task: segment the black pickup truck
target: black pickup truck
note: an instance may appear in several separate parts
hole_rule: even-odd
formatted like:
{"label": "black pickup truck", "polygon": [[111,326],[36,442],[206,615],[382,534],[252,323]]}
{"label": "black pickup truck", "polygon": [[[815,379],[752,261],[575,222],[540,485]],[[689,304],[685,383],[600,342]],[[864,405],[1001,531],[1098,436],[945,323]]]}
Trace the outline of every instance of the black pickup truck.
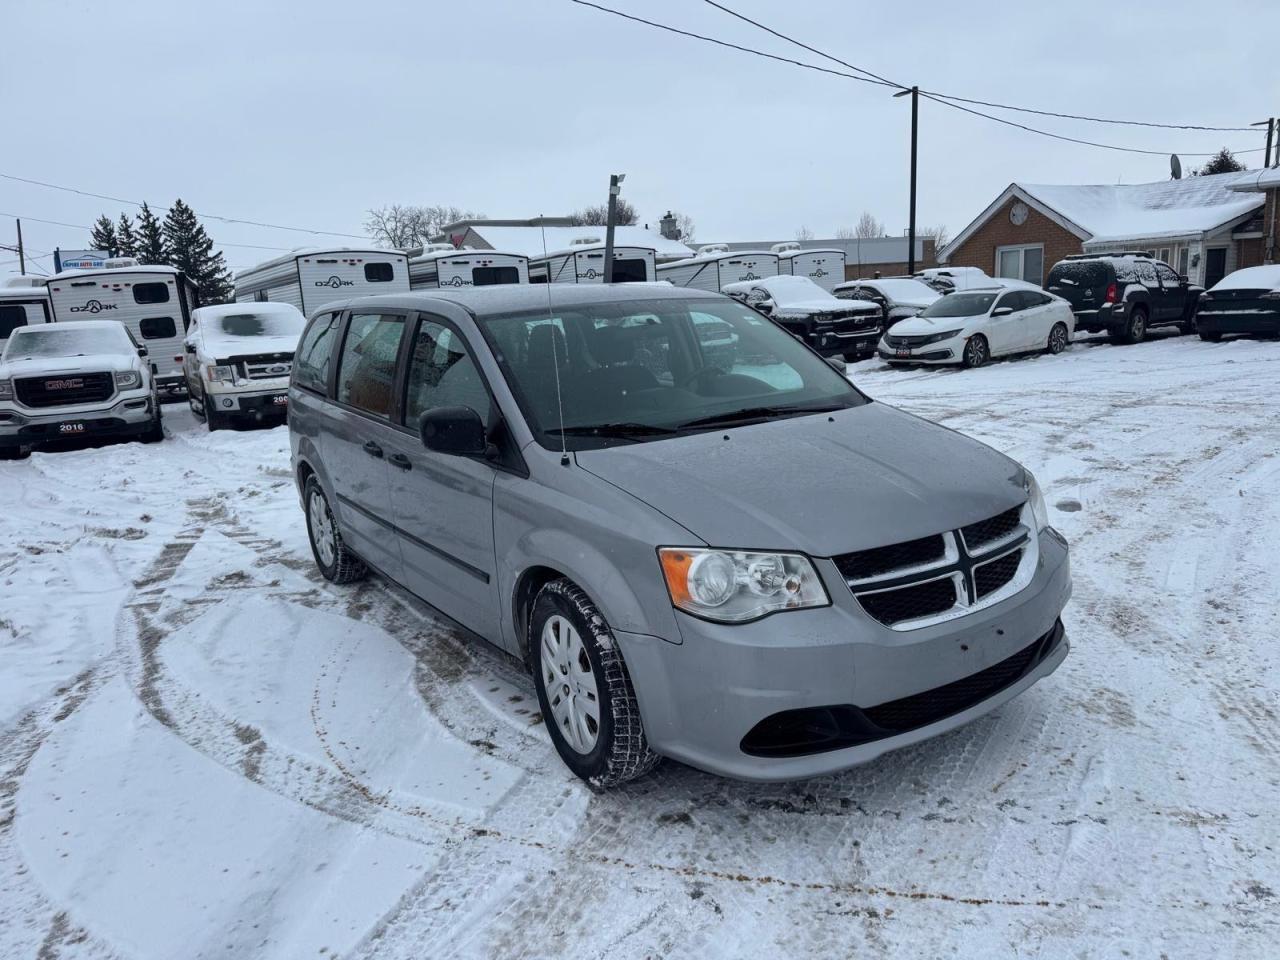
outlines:
{"label": "black pickup truck", "polygon": [[1114,342],[1137,343],[1144,339],[1149,328],[1177,325],[1183,334],[1195,330],[1195,310],[1204,287],[1191,284],[1168,265],[1145,254],[1128,252],[1114,254],[1076,255],[1060,261],[1051,268],[1045,287],[1047,291],[1070,302],[1076,321],[1076,329],[1092,332],[1108,332]]}

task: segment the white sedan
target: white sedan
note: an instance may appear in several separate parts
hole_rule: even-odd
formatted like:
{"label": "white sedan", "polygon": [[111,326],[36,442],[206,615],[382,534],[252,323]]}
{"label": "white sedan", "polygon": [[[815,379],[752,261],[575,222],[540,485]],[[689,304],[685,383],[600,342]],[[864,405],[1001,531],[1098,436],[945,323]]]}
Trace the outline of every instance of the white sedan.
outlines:
{"label": "white sedan", "polygon": [[918,316],[895,323],[881,339],[877,352],[880,358],[891,364],[960,364],[966,367],[981,366],[994,357],[1045,350],[1053,354],[1061,353],[1070,342],[1075,318],[1067,301],[1035,289],[1012,289],[998,288],[953,293],[938,299]]}

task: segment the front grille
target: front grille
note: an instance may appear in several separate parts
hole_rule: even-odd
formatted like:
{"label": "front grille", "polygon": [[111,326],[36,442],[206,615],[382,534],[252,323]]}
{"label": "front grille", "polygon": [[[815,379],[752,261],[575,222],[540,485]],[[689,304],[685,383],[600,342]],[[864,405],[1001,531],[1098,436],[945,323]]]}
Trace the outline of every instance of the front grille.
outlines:
{"label": "front grille", "polygon": [[954,579],[948,576],[937,580],[860,596],[861,604],[872,617],[889,626],[902,622],[941,614],[953,608],[958,603]]}
{"label": "front grille", "polygon": [[985,545],[1004,540],[1017,529],[1020,521],[1022,506],[1012,508],[986,520],[964,526],[961,531],[967,548],[971,551],[980,551]]}
{"label": "front grille", "polygon": [[933,340],[934,335],[921,335],[915,336],[893,335],[886,335],[885,339],[888,346],[895,348],[907,347],[912,348],[925,345]]}
{"label": "front grille", "polygon": [[277,353],[234,357],[227,362],[235,366],[240,377],[249,380],[274,379],[289,376],[291,372],[293,353]]}
{"label": "front grille", "polygon": [[1017,549],[993,561],[984,564],[975,568],[974,575],[975,594],[978,600],[995,592],[1008,584],[1015,576],[1022,559],[1023,549]]}
{"label": "front grille", "polygon": [[113,374],[109,372],[70,374],[52,377],[19,378],[14,381],[16,396],[21,405],[36,408],[76,405],[103,401],[111,397],[114,390]]}
{"label": "front grille", "polygon": [[901,543],[855,552],[833,558],[841,574],[848,580],[863,580],[894,571],[926,564],[942,560],[945,555],[945,542],[943,536],[939,534]]}

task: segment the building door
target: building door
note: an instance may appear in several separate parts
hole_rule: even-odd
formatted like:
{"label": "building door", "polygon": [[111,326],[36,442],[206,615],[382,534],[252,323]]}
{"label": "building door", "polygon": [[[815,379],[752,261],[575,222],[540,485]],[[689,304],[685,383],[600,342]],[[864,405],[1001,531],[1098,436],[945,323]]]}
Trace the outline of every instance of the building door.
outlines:
{"label": "building door", "polygon": [[1211,288],[1224,278],[1226,271],[1226,261],[1227,249],[1223,247],[1206,248],[1206,261],[1204,285],[1206,289]]}

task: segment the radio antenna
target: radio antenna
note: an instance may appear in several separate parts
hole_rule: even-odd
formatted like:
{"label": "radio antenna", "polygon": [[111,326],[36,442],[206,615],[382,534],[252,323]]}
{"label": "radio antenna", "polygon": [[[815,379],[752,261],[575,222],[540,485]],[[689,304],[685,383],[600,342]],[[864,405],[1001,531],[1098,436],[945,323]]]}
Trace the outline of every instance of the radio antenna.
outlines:
{"label": "radio antenna", "polygon": [[[548,260],[546,268],[547,316],[551,329],[551,337],[553,360],[553,366],[562,453],[560,462],[562,466],[569,466],[571,462],[567,450],[567,439],[564,420],[558,354],[556,343],[557,331],[554,320],[551,289],[551,266]],[[543,256],[545,261],[548,254],[545,235],[545,215],[540,215],[539,219]],[[567,333],[565,337],[567,351]]]}

